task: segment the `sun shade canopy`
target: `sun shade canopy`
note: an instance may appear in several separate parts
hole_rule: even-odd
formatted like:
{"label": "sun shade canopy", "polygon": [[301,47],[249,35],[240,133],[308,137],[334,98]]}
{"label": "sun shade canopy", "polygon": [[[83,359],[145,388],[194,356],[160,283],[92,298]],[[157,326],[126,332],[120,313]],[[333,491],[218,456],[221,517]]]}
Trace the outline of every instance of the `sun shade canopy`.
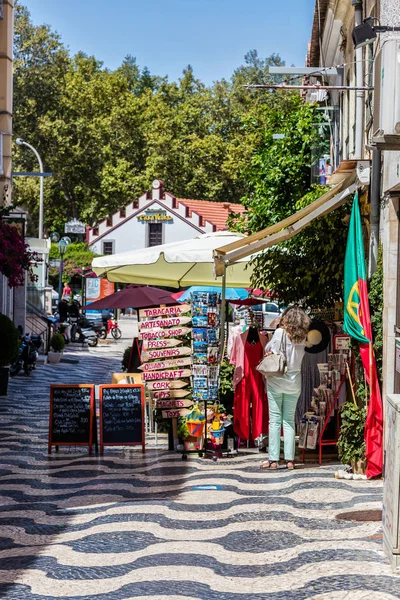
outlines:
{"label": "sun shade canopy", "polygon": [[[127,252],[95,258],[92,263],[93,271],[99,276],[105,275],[109,281],[125,283],[139,283],[164,286],[177,288],[195,285],[221,285],[220,281],[216,280],[213,254],[215,249],[226,244],[230,244],[242,241],[246,237],[240,234],[224,231],[199,235],[197,238]],[[226,286],[231,287],[244,288],[249,287],[252,273],[252,268],[248,264],[252,257],[241,259],[226,270]]]}
{"label": "sun shade canopy", "polygon": [[229,265],[233,264],[259,252],[291,238],[304,229],[316,218],[325,216],[346,202],[349,195],[356,191],[356,173],[354,169],[351,173],[339,173],[336,177],[340,180],[335,186],[308,206],[298,211],[289,217],[259,232],[232,243],[227,244],[216,249],[214,253],[216,270],[216,275],[221,276],[225,268],[229,269]]}

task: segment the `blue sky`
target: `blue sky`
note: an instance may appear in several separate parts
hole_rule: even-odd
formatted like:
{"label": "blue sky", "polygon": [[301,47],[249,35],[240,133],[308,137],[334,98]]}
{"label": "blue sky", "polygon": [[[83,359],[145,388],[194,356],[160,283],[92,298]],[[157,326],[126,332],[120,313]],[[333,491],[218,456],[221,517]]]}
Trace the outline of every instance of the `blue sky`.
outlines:
{"label": "blue sky", "polygon": [[243,63],[243,57],[248,50],[256,48],[261,57],[269,56],[272,52],[279,53],[288,65],[304,66],[313,15],[315,0],[78,0],[22,0],[29,10],[35,24],[47,23],[60,34],[64,42],[73,53],[80,50],[103,61],[105,66],[111,69],[117,68],[128,53],[136,57],[139,65],[148,67],[154,75],[168,75],[171,80],[179,79],[183,68],[189,64],[193,66],[195,75],[208,84],[218,79],[230,77],[234,69]]}

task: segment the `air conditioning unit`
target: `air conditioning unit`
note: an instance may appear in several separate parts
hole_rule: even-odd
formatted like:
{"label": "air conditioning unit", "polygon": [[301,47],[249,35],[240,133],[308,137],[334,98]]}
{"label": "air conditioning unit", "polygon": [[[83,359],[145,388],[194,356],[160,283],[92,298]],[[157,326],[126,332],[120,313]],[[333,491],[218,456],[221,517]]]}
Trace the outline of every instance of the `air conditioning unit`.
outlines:
{"label": "air conditioning unit", "polygon": [[383,43],[376,56],[374,67],[374,107],[373,114],[374,118],[373,127],[374,132],[386,135],[400,134],[400,39],[389,39]]}

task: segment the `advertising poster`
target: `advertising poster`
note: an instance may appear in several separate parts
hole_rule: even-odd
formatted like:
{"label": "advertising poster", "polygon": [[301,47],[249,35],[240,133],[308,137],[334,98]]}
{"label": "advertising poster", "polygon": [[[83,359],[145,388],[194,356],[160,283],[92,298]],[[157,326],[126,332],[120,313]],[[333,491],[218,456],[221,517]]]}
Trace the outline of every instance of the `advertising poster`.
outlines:
{"label": "advertising poster", "polygon": [[88,304],[106,297],[114,293],[115,289],[115,284],[111,282],[104,278],[91,278],[89,277],[85,279],[86,285],[86,301]]}

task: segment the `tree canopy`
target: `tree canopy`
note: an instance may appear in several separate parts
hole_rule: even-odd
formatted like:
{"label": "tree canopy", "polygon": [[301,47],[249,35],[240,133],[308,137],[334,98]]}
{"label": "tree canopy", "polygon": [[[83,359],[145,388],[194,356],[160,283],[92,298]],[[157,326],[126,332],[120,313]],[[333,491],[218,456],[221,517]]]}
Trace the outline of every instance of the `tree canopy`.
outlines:
{"label": "tree canopy", "polygon": [[[28,10],[18,1],[16,7],[14,49],[15,57],[14,80],[14,136],[24,138],[39,151],[46,171],[51,171],[53,176],[45,181],[45,226],[50,229],[61,229],[66,218],[77,218],[91,226],[149,189],[154,178],[161,178],[168,189],[178,196],[219,201],[239,202],[247,190],[243,169],[248,164],[258,135],[250,135],[243,127],[243,119],[266,103],[269,94],[245,91],[244,84],[268,81],[268,66],[285,64],[277,54],[262,60],[254,49],[246,55],[244,64],[236,69],[229,82],[223,79],[208,87],[197,79],[190,64],[185,67],[179,81],[169,81],[167,76],[152,75],[146,67],[140,67],[133,56],[127,56],[118,69],[111,71],[94,57],[79,53],[72,57],[59,36],[47,25],[33,26]],[[14,202],[28,208],[36,224],[38,214],[38,181],[32,178],[14,178]],[[37,170],[36,158],[27,148],[14,146],[14,170]]]}
{"label": "tree canopy", "polygon": [[[54,175],[45,182],[45,229],[63,231],[65,221],[75,217],[92,226],[127,204],[148,189],[155,178],[162,178],[166,188],[179,197],[244,203],[248,215],[230,222],[231,227],[251,234],[279,221],[316,198],[323,190],[310,188],[311,155],[318,133],[319,113],[295,91],[247,90],[245,84],[276,83],[280,78],[269,74],[269,65],[285,65],[278,54],[263,59],[252,49],[228,81],[224,79],[207,86],[198,79],[189,64],[178,81],[171,81],[165,76],[154,75],[129,55],[115,71],[108,70],[94,57],[79,53],[72,57],[59,36],[49,26],[33,26],[28,10],[17,0],[15,25],[14,136],[24,138],[40,152],[46,170]],[[343,207],[327,217],[316,221],[294,238],[267,251],[255,261],[254,286],[273,290],[284,303],[303,302],[311,306],[330,305],[342,295],[342,269],[347,230],[342,221],[348,209]],[[26,207],[32,216],[31,224],[38,221],[39,182],[33,178],[14,178],[14,204]],[[14,170],[37,170],[36,157],[24,147],[14,146]],[[284,135],[279,140],[273,136],[277,133]]]}
{"label": "tree canopy", "polygon": [[[245,124],[250,133],[257,131],[261,138],[253,152],[251,161],[246,171],[249,190],[242,201],[248,210],[246,218],[232,219],[231,227],[250,234],[261,230],[284,219],[317,199],[324,191],[324,186],[315,186],[310,190],[311,149],[319,140],[319,123],[321,118],[313,105],[302,102],[299,95],[280,92],[274,106],[263,107],[257,118],[249,118]],[[348,229],[343,220],[350,210],[347,204],[327,216],[314,221],[304,230],[289,240],[269,248],[254,260],[253,286],[274,291],[275,296],[285,304],[300,303],[311,308],[329,306],[342,299],[344,256]],[[282,137],[278,139],[273,138],[278,132]]]}

